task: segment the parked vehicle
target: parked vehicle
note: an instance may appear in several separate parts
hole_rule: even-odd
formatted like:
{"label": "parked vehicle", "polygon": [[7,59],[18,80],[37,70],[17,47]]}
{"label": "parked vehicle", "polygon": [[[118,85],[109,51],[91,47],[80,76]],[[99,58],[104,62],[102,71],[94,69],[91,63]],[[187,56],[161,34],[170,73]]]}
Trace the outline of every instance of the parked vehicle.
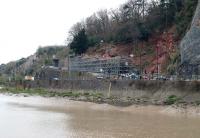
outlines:
{"label": "parked vehicle", "polygon": [[135,74],[136,73],[131,73],[130,75],[129,73],[129,78],[135,80],[136,80],[140,79],[139,75]]}
{"label": "parked vehicle", "polygon": [[60,80],[60,79],[56,77],[54,78],[52,79],[54,80]]}
{"label": "parked vehicle", "polygon": [[142,78],[144,80],[149,80],[149,77],[147,75],[143,75]]}
{"label": "parked vehicle", "polygon": [[155,77],[154,76],[154,80],[167,80],[167,77],[160,75]]}
{"label": "parked vehicle", "polygon": [[95,78],[99,79],[103,79],[105,77],[101,76],[98,76]]}

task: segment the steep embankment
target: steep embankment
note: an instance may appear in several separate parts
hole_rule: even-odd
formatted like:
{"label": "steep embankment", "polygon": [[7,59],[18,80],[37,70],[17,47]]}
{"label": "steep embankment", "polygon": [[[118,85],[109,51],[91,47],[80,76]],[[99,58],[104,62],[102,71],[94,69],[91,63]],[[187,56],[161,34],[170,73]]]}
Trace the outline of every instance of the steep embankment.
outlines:
{"label": "steep embankment", "polygon": [[46,47],[40,48],[32,55],[26,58],[21,58],[23,59],[18,60],[5,64],[0,65],[0,73],[3,74],[10,76],[17,75],[14,77],[18,76],[19,78],[24,76],[25,75],[35,75],[36,72],[40,70],[43,65],[49,66],[53,64],[52,62],[53,56],[54,56],[60,60],[60,66],[65,66],[66,59],[68,52],[68,48],[63,46],[48,46]]}
{"label": "steep embankment", "polygon": [[173,27],[167,31],[163,33],[158,33],[154,35],[147,41],[138,43],[139,44],[131,44],[133,43],[127,44],[110,44],[106,43],[99,45],[101,46],[89,48],[89,50],[85,53],[83,58],[91,58],[108,59],[110,58],[119,56],[129,58],[132,62],[135,65],[139,67],[141,63],[142,68],[145,73],[156,73],[157,71],[157,63],[159,66],[159,72],[164,73],[168,72],[167,71],[167,66],[169,65],[169,61],[171,57],[173,57],[176,53],[176,46],[178,45],[179,41],[175,36],[175,28]]}
{"label": "steep embankment", "polygon": [[190,29],[187,33],[185,37],[183,39],[181,43],[181,58],[183,64],[185,62],[189,63],[194,64],[199,64],[200,62],[200,0],[198,1],[198,5],[192,22]]}
{"label": "steep embankment", "polygon": [[[160,104],[158,105],[167,104],[175,104],[173,103],[181,104],[185,103],[186,104],[200,104],[200,82],[173,81],[135,81],[117,80],[113,81],[99,80],[76,80],[54,81],[47,81],[42,80],[44,81],[29,82],[29,86],[33,88],[38,88],[38,87],[50,89],[53,93],[56,92],[54,95],[57,95],[56,91],[59,91],[58,95],[63,95],[68,96],[70,92],[72,95],[76,95],[73,100],[81,100],[95,102],[108,103],[118,105],[142,104]],[[95,99],[91,97],[96,95]]]}
{"label": "steep embankment", "polygon": [[[129,0],[122,5],[117,9],[109,12],[106,10],[100,11],[87,18],[83,21],[79,22],[72,27],[70,31],[71,41],[69,45],[73,51],[77,54],[81,54],[86,53],[87,57],[107,58],[111,57],[120,56],[125,56],[129,57],[130,53],[135,57],[131,59],[135,65],[139,65],[142,69],[144,73],[157,73],[175,75],[177,70],[177,67],[180,63],[180,54],[178,46],[180,41],[187,31],[187,29],[190,25],[198,2],[198,0],[172,0],[168,1],[164,0],[152,1],[147,1],[140,5],[137,1],[133,0]],[[195,51],[198,56],[198,49],[188,52],[188,56],[192,56]],[[91,52],[90,51],[91,55],[86,52],[87,49],[93,47],[95,50]],[[121,47],[129,44],[130,48],[123,48]],[[145,14],[139,10],[135,10],[141,8],[141,11],[145,11]],[[199,15],[196,13],[195,18]],[[194,41],[193,43],[198,43]],[[100,53],[98,56],[98,52]]]}

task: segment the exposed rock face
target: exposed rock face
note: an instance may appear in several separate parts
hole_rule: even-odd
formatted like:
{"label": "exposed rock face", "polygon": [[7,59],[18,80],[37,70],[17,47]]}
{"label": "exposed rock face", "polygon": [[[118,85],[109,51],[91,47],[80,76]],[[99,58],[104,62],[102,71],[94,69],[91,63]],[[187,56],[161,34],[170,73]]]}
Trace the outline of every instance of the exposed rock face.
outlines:
{"label": "exposed rock face", "polygon": [[200,0],[198,2],[198,3],[196,11],[192,22],[190,30],[188,31],[186,35],[183,39],[181,43],[181,62],[183,63],[185,62],[191,64],[200,64]]}

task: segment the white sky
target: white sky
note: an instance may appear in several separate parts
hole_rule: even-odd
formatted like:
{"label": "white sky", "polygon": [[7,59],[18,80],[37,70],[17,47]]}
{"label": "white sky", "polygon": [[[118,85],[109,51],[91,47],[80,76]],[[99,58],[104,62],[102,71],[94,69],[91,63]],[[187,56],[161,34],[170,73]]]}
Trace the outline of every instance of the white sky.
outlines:
{"label": "white sky", "polygon": [[72,25],[81,20],[87,17],[100,9],[105,9],[116,8],[127,0],[0,0],[0,64],[26,57],[34,53],[39,46],[52,45],[64,45],[65,40],[67,36],[68,31]]}

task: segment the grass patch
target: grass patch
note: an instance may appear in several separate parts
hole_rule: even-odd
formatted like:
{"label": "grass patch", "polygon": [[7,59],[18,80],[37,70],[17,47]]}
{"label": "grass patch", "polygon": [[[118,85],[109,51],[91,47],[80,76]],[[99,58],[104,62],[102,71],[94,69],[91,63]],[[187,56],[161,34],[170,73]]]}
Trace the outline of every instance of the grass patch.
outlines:
{"label": "grass patch", "polygon": [[103,94],[101,93],[90,93],[90,97],[91,96],[95,98],[102,98],[103,96]]}
{"label": "grass patch", "polygon": [[176,103],[182,99],[180,98],[175,95],[172,95],[168,97],[167,98],[164,103],[167,105],[171,105]]}
{"label": "grass patch", "polygon": [[83,95],[85,96],[89,96],[91,94],[89,92],[85,92]]}
{"label": "grass patch", "polygon": [[200,101],[195,101],[195,104],[199,106],[200,105]]}
{"label": "grass patch", "polygon": [[81,96],[88,97],[92,97],[96,99],[99,98],[103,98],[103,94],[99,93],[91,92],[79,93],[81,92],[64,91],[63,92],[55,91],[51,91],[47,89],[42,88],[28,89],[19,88],[11,87],[6,87],[1,89],[0,88],[0,93],[4,93],[21,94],[27,94],[31,96],[33,95],[37,95],[47,97],[57,97],[55,96],[62,97],[66,97],[77,98]]}

